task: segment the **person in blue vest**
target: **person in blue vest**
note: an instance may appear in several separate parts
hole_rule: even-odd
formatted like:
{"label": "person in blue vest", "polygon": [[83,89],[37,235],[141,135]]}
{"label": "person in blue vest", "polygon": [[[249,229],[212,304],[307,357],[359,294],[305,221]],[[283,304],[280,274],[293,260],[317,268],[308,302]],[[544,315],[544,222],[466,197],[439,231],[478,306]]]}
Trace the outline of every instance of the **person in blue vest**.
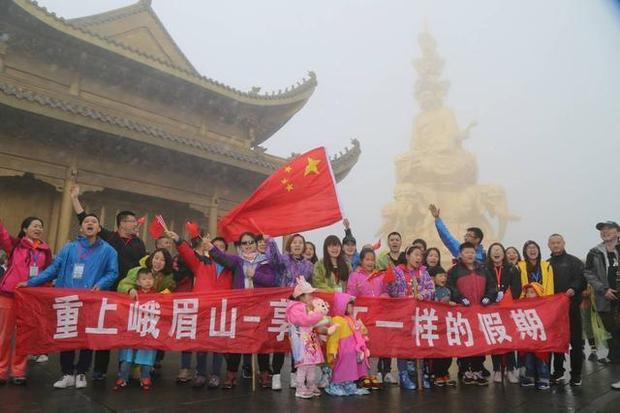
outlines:
{"label": "person in blue vest", "polygon": [[[438,232],[439,236],[443,243],[455,259],[458,259],[459,255],[459,249],[462,242],[458,240],[452,235],[440,216],[440,210],[436,205],[432,204],[428,207],[435,220],[435,225]],[[486,260],[486,254],[482,242],[484,235],[482,230],[477,227],[471,227],[466,230],[463,241],[474,245],[476,253],[475,259],[478,264],[484,264]]]}
{"label": "person in blue vest", "polygon": [[[84,214],[80,226],[81,235],[75,240],[68,242],[61,250],[49,266],[37,276],[31,278],[26,282],[19,283],[17,287],[36,287],[55,280],[55,288],[63,288],[86,289],[93,291],[107,290],[116,282],[118,275],[118,261],[116,249],[99,237],[101,229],[98,217],[93,214]],[[87,387],[86,375],[91,365],[93,352],[89,349],[81,349],[76,366],[74,362],[75,354],[73,350],[60,352],[60,361],[63,377],[54,384],[54,388],[62,389],[72,387],[78,389]]]}

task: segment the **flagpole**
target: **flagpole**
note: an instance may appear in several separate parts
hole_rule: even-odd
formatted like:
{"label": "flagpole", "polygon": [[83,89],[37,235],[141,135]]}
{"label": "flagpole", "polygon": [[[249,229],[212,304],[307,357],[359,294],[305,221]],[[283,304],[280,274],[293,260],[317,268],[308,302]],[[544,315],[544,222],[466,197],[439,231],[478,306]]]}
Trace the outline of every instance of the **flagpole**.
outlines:
{"label": "flagpole", "polygon": [[256,368],[257,360],[257,356],[256,354],[252,354],[251,358],[252,370],[252,391],[256,391],[256,383],[257,373]]}

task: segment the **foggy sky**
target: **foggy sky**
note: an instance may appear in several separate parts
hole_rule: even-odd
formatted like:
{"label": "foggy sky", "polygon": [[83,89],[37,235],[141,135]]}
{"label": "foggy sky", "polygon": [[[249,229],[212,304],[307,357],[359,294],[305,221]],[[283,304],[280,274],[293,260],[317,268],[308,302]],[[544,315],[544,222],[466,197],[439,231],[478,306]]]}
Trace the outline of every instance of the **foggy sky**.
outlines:
{"label": "foggy sky", "polygon": [[[593,224],[602,219],[620,220],[620,173],[618,168],[620,138],[620,13],[617,1],[558,0],[506,2],[491,1],[400,1],[322,0],[307,2],[284,0],[239,1],[155,0],[152,5],[167,29],[200,73],[243,90],[260,85],[264,91],[283,88],[298,81],[311,69],[317,73],[318,87],[306,106],[266,143],[270,153],[285,156],[324,144],[332,154],[348,145],[351,138],[359,138],[364,153],[350,175],[338,187],[344,210],[350,218],[359,245],[372,241],[381,223],[381,208],[392,200],[394,185],[394,158],[409,149],[413,118],[419,111],[412,92],[416,74],[410,62],[421,54],[416,39],[426,23],[437,40],[439,53],[446,61],[443,78],[452,83],[445,103],[455,111],[461,129],[474,119],[479,123],[464,146],[478,157],[479,183],[498,183],[506,188],[511,212],[522,216],[521,221],[510,224],[504,244],[520,246],[529,238],[544,244],[550,232],[565,234],[569,251],[581,257],[599,240]],[[132,0],[40,0],[40,4],[66,18],[79,17],[131,4]],[[309,234],[319,246],[327,233],[343,234],[341,224]],[[458,205],[441,205],[443,211]]]}

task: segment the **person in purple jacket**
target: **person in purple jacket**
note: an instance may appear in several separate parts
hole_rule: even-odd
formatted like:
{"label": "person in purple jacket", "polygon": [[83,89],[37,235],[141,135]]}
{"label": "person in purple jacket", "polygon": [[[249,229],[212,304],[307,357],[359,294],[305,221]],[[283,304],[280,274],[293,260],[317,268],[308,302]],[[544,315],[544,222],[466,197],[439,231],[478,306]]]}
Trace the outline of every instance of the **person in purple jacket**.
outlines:
{"label": "person in purple jacket", "polygon": [[[303,256],[306,243],[305,238],[299,234],[294,234],[287,239],[284,245],[284,253],[280,252],[275,240],[265,235],[267,264],[260,265],[257,269],[253,279],[255,287],[294,287],[298,276],[303,276],[309,283],[313,273],[313,264]],[[269,364],[269,354],[258,354],[258,361],[262,388],[270,387],[274,390],[282,390],[281,369],[284,363],[285,353],[273,353],[271,370]],[[295,369],[292,365],[291,382],[296,384]],[[269,371],[273,373],[269,382]]]}
{"label": "person in purple jacket", "polygon": [[[257,250],[257,244],[256,235],[250,232],[246,232],[240,235],[237,245],[238,247],[238,255],[231,254],[221,251],[215,246],[208,251],[210,257],[217,263],[233,272],[233,289],[239,289],[254,288],[254,278],[257,272],[261,272],[263,265],[268,263],[266,256]],[[227,374],[222,386],[223,389],[230,389],[235,386],[237,372],[241,361],[241,354],[226,354],[227,368]],[[245,355],[246,359],[251,356]],[[248,373],[250,372],[245,371],[244,375]],[[249,369],[244,366],[244,369]]]}

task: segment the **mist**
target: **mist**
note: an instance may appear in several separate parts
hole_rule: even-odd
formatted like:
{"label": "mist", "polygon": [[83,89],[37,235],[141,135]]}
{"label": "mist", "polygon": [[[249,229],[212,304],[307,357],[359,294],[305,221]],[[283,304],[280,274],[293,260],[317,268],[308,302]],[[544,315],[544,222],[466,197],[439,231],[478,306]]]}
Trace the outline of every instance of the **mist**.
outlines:
{"label": "mist", "polygon": [[[177,2],[154,0],[152,6],[171,35],[201,74],[243,90],[259,85],[263,91],[283,89],[304,77],[311,70],[317,73],[318,87],[306,106],[264,144],[270,153],[285,156],[324,144],[332,155],[358,138],[363,152],[356,166],[338,187],[344,214],[349,217],[359,245],[373,241],[382,222],[381,209],[393,199],[395,157],[409,149],[413,118],[419,111],[412,92],[416,76],[411,60],[421,55],[416,37],[427,27],[437,41],[439,54],[446,62],[442,77],[452,84],[444,103],[454,111],[462,129],[471,121],[479,123],[463,146],[477,156],[480,183],[494,183],[505,187],[511,211],[522,218],[509,225],[504,244],[520,247],[529,238],[546,245],[546,237],[555,231],[565,235],[568,251],[582,258],[599,239],[594,224],[601,220],[619,220],[620,94],[620,5],[612,1],[563,0],[507,2],[317,0],[309,3],[278,0],[220,2],[191,0]],[[80,17],[132,4],[132,0],[85,1],[40,0],[40,4],[66,18]],[[308,233],[319,248],[328,233],[343,235],[342,224]],[[459,205],[440,205],[444,211]]]}

